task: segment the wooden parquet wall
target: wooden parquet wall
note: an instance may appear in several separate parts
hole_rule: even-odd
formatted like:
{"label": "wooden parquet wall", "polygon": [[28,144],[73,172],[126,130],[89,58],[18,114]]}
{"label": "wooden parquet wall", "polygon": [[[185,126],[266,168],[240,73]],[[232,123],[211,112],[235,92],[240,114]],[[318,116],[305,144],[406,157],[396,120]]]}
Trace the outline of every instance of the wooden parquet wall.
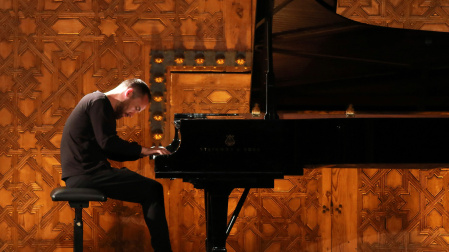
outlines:
{"label": "wooden parquet wall", "polygon": [[[152,52],[159,50],[187,51],[191,50],[234,51],[249,52],[252,43],[251,21],[254,15],[254,1],[208,0],[165,0],[0,0],[0,251],[71,251],[73,211],[66,203],[53,203],[49,196],[50,191],[61,184],[59,144],[64,123],[69,113],[83,95],[96,90],[107,91],[125,78],[138,77],[151,84]],[[438,168],[428,171],[386,170],[382,172],[359,170],[358,209],[363,210],[356,224],[363,223],[358,241],[365,252],[396,247],[395,251],[447,250],[448,246],[447,177],[446,170]],[[320,169],[307,170],[303,177],[292,177],[277,181],[274,189],[254,189],[250,194],[247,202],[228,240],[228,251],[313,251],[329,249],[325,228],[329,217],[321,213],[330,195],[323,189],[329,181]],[[111,200],[104,203],[93,203],[84,213],[85,246],[88,251],[149,251],[149,238],[137,205]],[[447,31],[447,1],[339,0],[339,13],[358,21],[397,27]],[[169,217],[175,251],[204,251],[204,226],[202,192],[194,189],[190,185],[174,182],[168,188],[179,187],[179,194],[167,194],[166,198],[179,199],[180,205],[169,205],[169,213],[177,212],[178,216]],[[118,133],[125,139],[134,140],[146,145],[152,145],[150,112],[146,111],[134,118],[119,120]],[[126,166],[146,176],[154,177],[150,161],[143,160],[138,162],[114,163],[115,166]],[[237,189],[231,196],[230,205],[234,207],[241,192]],[[390,207],[398,205],[408,210],[396,210]],[[398,232],[405,227],[408,233]]]}
{"label": "wooden parquet wall", "polygon": [[[449,243],[447,238],[449,233],[448,216],[449,212],[448,199],[448,185],[447,165],[431,167],[427,170],[419,170],[420,166],[403,165],[402,169],[358,169],[357,176],[357,193],[352,194],[353,207],[357,210],[352,219],[338,220],[344,211],[333,216],[333,220],[332,235],[337,237],[345,231],[344,225],[357,221],[353,228],[357,230],[357,235],[344,237],[353,239],[344,239],[323,244],[332,244],[331,247],[337,251],[366,251],[449,251]],[[337,13],[350,19],[364,23],[395,28],[449,32],[449,2],[437,0],[420,1],[406,0],[338,0]],[[338,179],[333,178],[331,183],[333,186]],[[337,206],[339,201],[334,198],[334,202]],[[355,243],[345,247],[343,244]],[[332,174],[339,173],[333,170]]]}
{"label": "wooden parquet wall", "polygon": [[[233,51],[250,52],[252,39],[251,22],[253,15],[253,1],[241,1],[201,0],[184,1],[122,0],[118,1],[102,0],[0,0],[0,223],[0,251],[71,251],[73,231],[73,211],[67,204],[52,202],[49,196],[50,190],[62,184],[59,149],[62,130],[68,115],[83,95],[96,90],[107,91],[126,78],[137,77],[151,84],[151,52],[156,50],[199,51]],[[142,210],[136,205],[110,200],[103,204],[95,203],[85,213],[85,248],[90,251],[142,251],[150,249],[149,236],[140,214]],[[146,111],[134,118],[119,120],[118,131],[122,138],[136,141],[149,146],[153,144],[149,122],[150,112]],[[150,162],[146,159],[138,162],[113,163],[116,167],[124,166],[150,177],[154,177]]]}
{"label": "wooden parquet wall", "polygon": [[350,19],[360,22],[375,25],[397,28],[449,32],[448,16],[449,14],[449,2],[445,0],[424,0],[420,1],[408,0],[338,0],[337,9],[337,13]]}

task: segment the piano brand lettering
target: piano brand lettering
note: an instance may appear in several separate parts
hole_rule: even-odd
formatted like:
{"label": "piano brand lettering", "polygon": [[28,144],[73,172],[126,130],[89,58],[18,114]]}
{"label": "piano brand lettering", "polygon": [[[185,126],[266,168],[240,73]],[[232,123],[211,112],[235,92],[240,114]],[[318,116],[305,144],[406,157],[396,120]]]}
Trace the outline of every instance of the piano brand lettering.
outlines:
{"label": "piano brand lettering", "polygon": [[234,135],[227,135],[226,138],[225,142],[226,146],[230,147],[235,145]]}
{"label": "piano brand lettering", "polygon": [[260,152],[261,150],[261,148],[255,147],[246,147],[240,148],[222,147],[201,147],[198,149],[202,152]]}

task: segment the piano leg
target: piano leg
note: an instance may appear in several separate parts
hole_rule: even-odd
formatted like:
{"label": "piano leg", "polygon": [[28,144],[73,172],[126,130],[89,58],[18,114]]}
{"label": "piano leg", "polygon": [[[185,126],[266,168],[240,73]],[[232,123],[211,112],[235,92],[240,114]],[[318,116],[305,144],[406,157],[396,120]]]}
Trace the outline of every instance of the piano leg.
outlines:
{"label": "piano leg", "polygon": [[207,187],[204,189],[205,197],[206,230],[206,252],[226,252],[226,240],[227,220],[228,202],[229,196],[233,189],[225,186],[218,185],[214,187]]}

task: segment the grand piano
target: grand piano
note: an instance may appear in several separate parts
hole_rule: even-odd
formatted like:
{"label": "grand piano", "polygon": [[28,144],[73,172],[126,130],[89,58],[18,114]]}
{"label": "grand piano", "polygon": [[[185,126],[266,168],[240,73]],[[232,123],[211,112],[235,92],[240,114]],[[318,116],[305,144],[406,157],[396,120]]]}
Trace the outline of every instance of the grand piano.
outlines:
{"label": "grand piano", "polygon": [[[387,28],[357,23],[335,14],[336,1],[316,0],[271,1],[259,0],[257,4],[252,79],[251,104],[262,106],[262,115],[216,114],[175,114],[175,138],[167,148],[172,151],[171,155],[155,157],[155,173],[157,178],[178,178],[193,184],[195,188],[204,189],[206,212],[206,251],[226,251],[226,239],[243,204],[250,188],[273,188],[274,180],[287,175],[301,175],[304,167],[312,165],[337,164],[362,164],[367,165],[405,163],[449,163],[449,101],[449,89],[445,74],[449,65],[449,33]],[[228,198],[233,188],[246,188],[228,224],[227,218]],[[344,111],[349,107],[348,113],[325,115],[312,115],[297,113],[305,110]]]}

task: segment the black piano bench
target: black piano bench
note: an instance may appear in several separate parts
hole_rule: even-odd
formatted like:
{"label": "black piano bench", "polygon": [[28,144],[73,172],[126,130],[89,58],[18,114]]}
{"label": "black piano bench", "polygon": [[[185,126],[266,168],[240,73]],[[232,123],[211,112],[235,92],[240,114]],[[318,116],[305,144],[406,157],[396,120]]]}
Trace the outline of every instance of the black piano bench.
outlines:
{"label": "black piano bench", "polygon": [[54,189],[53,189],[50,195],[53,201],[68,201],[70,206],[75,209],[74,230],[74,252],[83,252],[83,228],[82,213],[82,209],[89,207],[89,201],[106,201],[107,197],[101,192],[97,190],[88,188],[75,188],[59,187]]}

